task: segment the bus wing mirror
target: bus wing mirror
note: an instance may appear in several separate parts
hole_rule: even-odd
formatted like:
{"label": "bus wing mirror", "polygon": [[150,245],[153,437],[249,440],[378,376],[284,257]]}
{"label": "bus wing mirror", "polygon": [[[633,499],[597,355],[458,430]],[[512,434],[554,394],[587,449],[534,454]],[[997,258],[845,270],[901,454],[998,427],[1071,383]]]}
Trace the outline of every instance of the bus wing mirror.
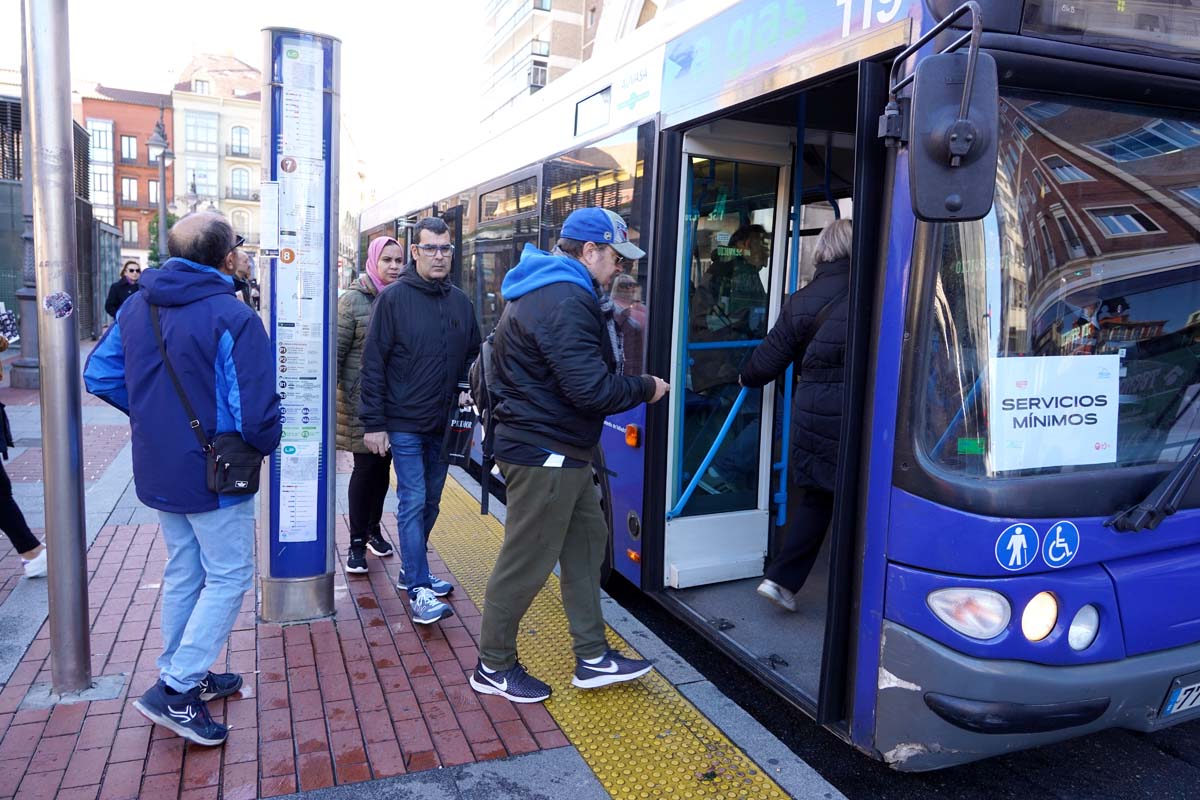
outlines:
{"label": "bus wing mirror", "polygon": [[996,62],[988,53],[977,52],[973,71],[968,53],[952,52],[930,56],[917,65],[911,100],[909,142],[911,203],[916,217],[929,222],[972,221],[986,216],[992,207],[996,180],[999,126],[999,100]]}

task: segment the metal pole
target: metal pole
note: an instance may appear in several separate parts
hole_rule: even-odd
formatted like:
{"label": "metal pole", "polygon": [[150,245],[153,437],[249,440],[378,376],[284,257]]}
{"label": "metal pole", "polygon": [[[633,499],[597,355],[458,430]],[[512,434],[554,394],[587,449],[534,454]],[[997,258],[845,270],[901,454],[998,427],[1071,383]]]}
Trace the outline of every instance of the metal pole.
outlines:
{"label": "metal pole", "polygon": [[167,243],[167,223],[165,169],[165,151],[158,158],[159,185],[158,220],[158,247],[159,257],[158,262],[160,267],[168,260]]}
{"label": "metal pole", "polygon": [[[23,42],[21,70],[22,98],[22,136],[21,153],[23,220],[22,238],[24,245],[22,276],[22,285],[15,293],[19,305],[20,357],[13,362],[10,379],[12,388],[37,389],[40,385],[34,259],[32,179],[29,164],[31,157],[29,110],[30,98],[27,62]],[[22,2],[22,36],[24,40],[25,21],[25,10]]]}
{"label": "metal pole", "polygon": [[59,694],[83,691],[91,686],[91,667],[85,538],[86,532],[82,467],[81,392],[77,315],[77,249],[68,49],[62,45],[69,41],[67,0],[26,0],[25,45],[29,67],[31,136],[32,150],[27,154],[33,182],[38,328],[49,357],[42,375],[41,404],[46,530],[49,536],[49,612],[53,688]]}

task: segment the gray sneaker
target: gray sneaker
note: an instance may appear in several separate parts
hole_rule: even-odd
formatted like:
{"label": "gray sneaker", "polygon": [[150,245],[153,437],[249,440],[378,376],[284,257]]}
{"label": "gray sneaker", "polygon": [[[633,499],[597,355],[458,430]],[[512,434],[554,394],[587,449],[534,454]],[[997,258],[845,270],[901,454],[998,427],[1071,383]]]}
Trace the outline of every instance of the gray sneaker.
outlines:
{"label": "gray sneaker", "polygon": [[454,615],[453,609],[447,604],[439,600],[431,589],[422,587],[416,590],[416,596],[410,601],[413,623],[428,625]]}
{"label": "gray sneaker", "polygon": [[782,586],[769,579],[764,579],[757,588],[757,593],[781,608],[785,610],[795,612],[797,608],[794,594]]}

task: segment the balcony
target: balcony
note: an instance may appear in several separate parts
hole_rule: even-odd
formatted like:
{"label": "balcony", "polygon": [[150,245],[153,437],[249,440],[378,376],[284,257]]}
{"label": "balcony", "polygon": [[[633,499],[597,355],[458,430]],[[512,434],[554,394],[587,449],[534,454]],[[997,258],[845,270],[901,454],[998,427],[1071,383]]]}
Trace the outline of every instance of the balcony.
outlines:
{"label": "balcony", "polygon": [[253,191],[240,189],[228,188],[225,191],[225,199],[238,201],[253,202],[258,202],[260,199],[260,192],[256,190]]}
{"label": "balcony", "polygon": [[261,159],[261,148],[237,145],[231,145],[227,144],[225,147],[225,156],[231,158],[244,159],[257,161]]}
{"label": "balcony", "polygon": [[148,201],[144,199],[120,197],[119,201],[119,205],[124,208],[150,208]]}
{"label": "balcony", "polygon": [[136,157],[126,157],[122,156],[119,160],[119,165],[134,166],[144,166],[146,164]]}

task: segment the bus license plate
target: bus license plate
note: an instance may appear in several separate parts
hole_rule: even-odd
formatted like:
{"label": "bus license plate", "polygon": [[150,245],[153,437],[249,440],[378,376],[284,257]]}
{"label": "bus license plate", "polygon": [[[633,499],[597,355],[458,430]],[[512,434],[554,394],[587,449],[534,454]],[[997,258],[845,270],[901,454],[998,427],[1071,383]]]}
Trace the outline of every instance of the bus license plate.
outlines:
{"label": "bus license plate", "polygon": [[1194,673],[1174,679],[1163,708],[1162,716],[1168,716],[1200,708],[1200,674]]}

